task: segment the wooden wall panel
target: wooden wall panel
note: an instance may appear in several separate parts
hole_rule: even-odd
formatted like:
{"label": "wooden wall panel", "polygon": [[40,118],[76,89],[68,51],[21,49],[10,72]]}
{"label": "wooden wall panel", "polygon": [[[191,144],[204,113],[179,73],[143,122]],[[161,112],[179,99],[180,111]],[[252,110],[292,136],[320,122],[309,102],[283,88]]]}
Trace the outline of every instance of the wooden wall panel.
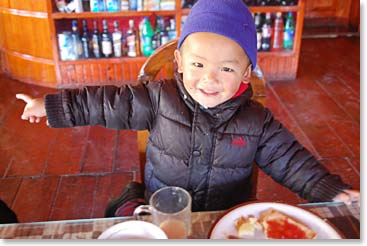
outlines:
{"label": "wooden wall panel", "polygon": [[5,18],[4,13],[3,15],[0,11],[0,51],[1,53],[1,49],[6,47],[6,46],[7,38],[6,40]]}
{"label": "wooden wall panel", "polygon": [[36,83],[40,85],[51,87],[56,87],[57,84],[54,65],[36,62],[33,60],[27,60],[17,56],[11,55],[13,54],[2,53],[2,59],[7,67],[4,70],[5,73],[9,73],[12,77],[22,81]]}
{"label": "wooden wall panel", "polygon": [[28,0],[26,1],[22,0],[7,0],[5,1],[9,1],[9,7],[14,9],[23,10],[33,11],[42,12],[47,12],[47,0]]}
{"label": "wooden wall panel", "polygon": [[9,6],[9,0],[0,0],[0,7],[3,7],[8,8]]}
{"label": "wooden wall panel", "polygon": [[305,18],[320,18],[329,17],[344,18],[348,18],[350,9],[350,7],[352,0],[309,0],[305,1]]}
{"label": "wooden wall panel", "polygon": [[296,71],[298,61],[295,57],[285,56],[279,56],[277,57],[273,57],[272,59],[268,59],[268,57],[259,57],[258,60],[258,64],[261,68],[265,78],[271,80],[291,80],[295,79],[297,74],[297,69]]}
{"label": "wooden wall panel", "polygon": [[135,62],[129,62],[117,60],[116,62],[90,62],[92,63],[84,62],[80,62],[76,64],[72,64],[69,62],[60,62],[60,69],[62,80],[60,86],[60,88],[72,87],[70,88],[80,87],[84,85],[112,85],[135,84],[137,79],[138,73],[145,59],[143,58],[137,58]]}
{"label": "wooden wall panel", "polygon": [[9,50],[37,57],[53,60],[52,45],[50,41],[51,34],[50,33],[48,19],[36,18],[7,14],[3,14],[3,23],[5,31],[5,39],[10,41],[4,46]]}

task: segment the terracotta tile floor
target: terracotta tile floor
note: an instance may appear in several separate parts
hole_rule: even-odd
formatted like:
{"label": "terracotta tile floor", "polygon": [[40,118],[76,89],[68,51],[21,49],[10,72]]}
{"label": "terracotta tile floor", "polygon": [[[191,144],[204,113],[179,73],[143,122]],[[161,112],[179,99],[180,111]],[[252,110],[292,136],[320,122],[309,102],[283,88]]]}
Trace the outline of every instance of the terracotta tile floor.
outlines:
{"label": "terracotta tile floor", "polygon": [[[37,97],[56,90],[27,85],[0,75],[0,196],[17,214],[20,222],[102,217],[107,203],[110,198],[118,195],[122,187],[131,180],[139,180],[138,156],[136,152],[136,133],[132,131],[120,131],[105,129],[101,127],[81,127],[70,129],[50,129],[44,124],[31,124],[20,119],[24,104],[14,98],[16,93],[26,92]],[[270,81],[267,85],[267,105],[275,114],[318,159],[333,172],[340,173],[344,180],[356,188],[360,187],[360,50],[359,37],[330,39],[304,39],[302,43],[298,76],[294,81]],[[260,200],[282,201],[295,204],[303,201],[290,191],[273,182],[270,178],[260,172],[258,188],[258,196]]]}

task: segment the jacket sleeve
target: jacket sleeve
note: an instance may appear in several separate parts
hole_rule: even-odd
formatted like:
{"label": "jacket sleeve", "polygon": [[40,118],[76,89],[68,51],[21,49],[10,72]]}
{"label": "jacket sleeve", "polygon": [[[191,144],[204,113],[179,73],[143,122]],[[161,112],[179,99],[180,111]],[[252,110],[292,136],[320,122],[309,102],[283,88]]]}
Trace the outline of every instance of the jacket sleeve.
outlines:
{"label": "jacket sleeve", "polygon": [[110,86],[91,86],[80,89],[61,90],[58,94],[50,94],[45,96],[45,102],[48,121],[51,127],[58,128],[92,125],[101,125],[108,128],[121,129],[132,129],[136,130],[151,129],[157,105],[155,101],[159,90],[160,84],[157,83],[152,86],[143,85],[133,86],[128,85],[120,87]]}
{"label": "jacket sleeve", "polygon": [[330,201],[339,193],[343,190],[351,188],[350,186],[344,183],[339,175],[332,174],[320,163],[313,157],[311,153],[300,144],[295,138],[279,121],[275,120],[272,113],[267,109],[265,109],[265,119],[262,133],[255,158],[257,163],[263,171],[269,175],[277,182],[287,187],[305,199],[311,202]]}

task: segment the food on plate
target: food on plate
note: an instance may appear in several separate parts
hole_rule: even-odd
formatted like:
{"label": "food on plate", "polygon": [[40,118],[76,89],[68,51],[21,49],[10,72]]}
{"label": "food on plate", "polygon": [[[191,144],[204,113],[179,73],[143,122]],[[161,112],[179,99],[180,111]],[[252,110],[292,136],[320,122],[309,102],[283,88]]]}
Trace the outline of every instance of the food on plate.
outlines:
{"label": "food on plate", "polygon": [[[258,219],[252,215],[247,216],[249,217],[242,216],[235,221],[235,225],[237,232],[237,238],[247,238],[250,236],[254,236],[257,231],[260,231],[264,234],[265,238],[272,239],[313,239],[318,235],[316,233],[304,224],[296,219],[284,213],[272,208],[271,208],[261,212]],[[235,236],[231,236],[232,239]]]}
{"label": "food on plate", "polygon": [[261,213],[258,220],[263,227],[264,233],[267,238],[276,239],[313,239],[318,235],[315,232],[301,222],[284,213],[277,210],[271,208]]}
{"label": "food on plate", "polygon": [[242,216],[237,220],[236,221],[235,225],[238,233],[238,237],[253,236],[254,236],[255,232],[255,230],[262,230],[262,227],[256,218],[252,215],[248,216],[249,217]]}

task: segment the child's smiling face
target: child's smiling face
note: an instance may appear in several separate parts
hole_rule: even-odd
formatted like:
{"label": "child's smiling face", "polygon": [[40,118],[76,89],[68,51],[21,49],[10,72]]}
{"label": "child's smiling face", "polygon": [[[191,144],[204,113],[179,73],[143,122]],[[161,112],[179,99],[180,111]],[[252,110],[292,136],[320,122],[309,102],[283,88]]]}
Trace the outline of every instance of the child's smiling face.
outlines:
{"label": "child's smiling face", "polygon": [[193,99],[206,108],[214,107],[232,98],[239,88],[241,83],[249,83],[251,74],[251,66],[248,58],[241,46],[231,39],[217,34],[206,32],[199,32],[188,35],[181,47],[181,51],[175,50],[175,56],[178,66],[178,72],[183,73],[183,81],[185,88]]}

